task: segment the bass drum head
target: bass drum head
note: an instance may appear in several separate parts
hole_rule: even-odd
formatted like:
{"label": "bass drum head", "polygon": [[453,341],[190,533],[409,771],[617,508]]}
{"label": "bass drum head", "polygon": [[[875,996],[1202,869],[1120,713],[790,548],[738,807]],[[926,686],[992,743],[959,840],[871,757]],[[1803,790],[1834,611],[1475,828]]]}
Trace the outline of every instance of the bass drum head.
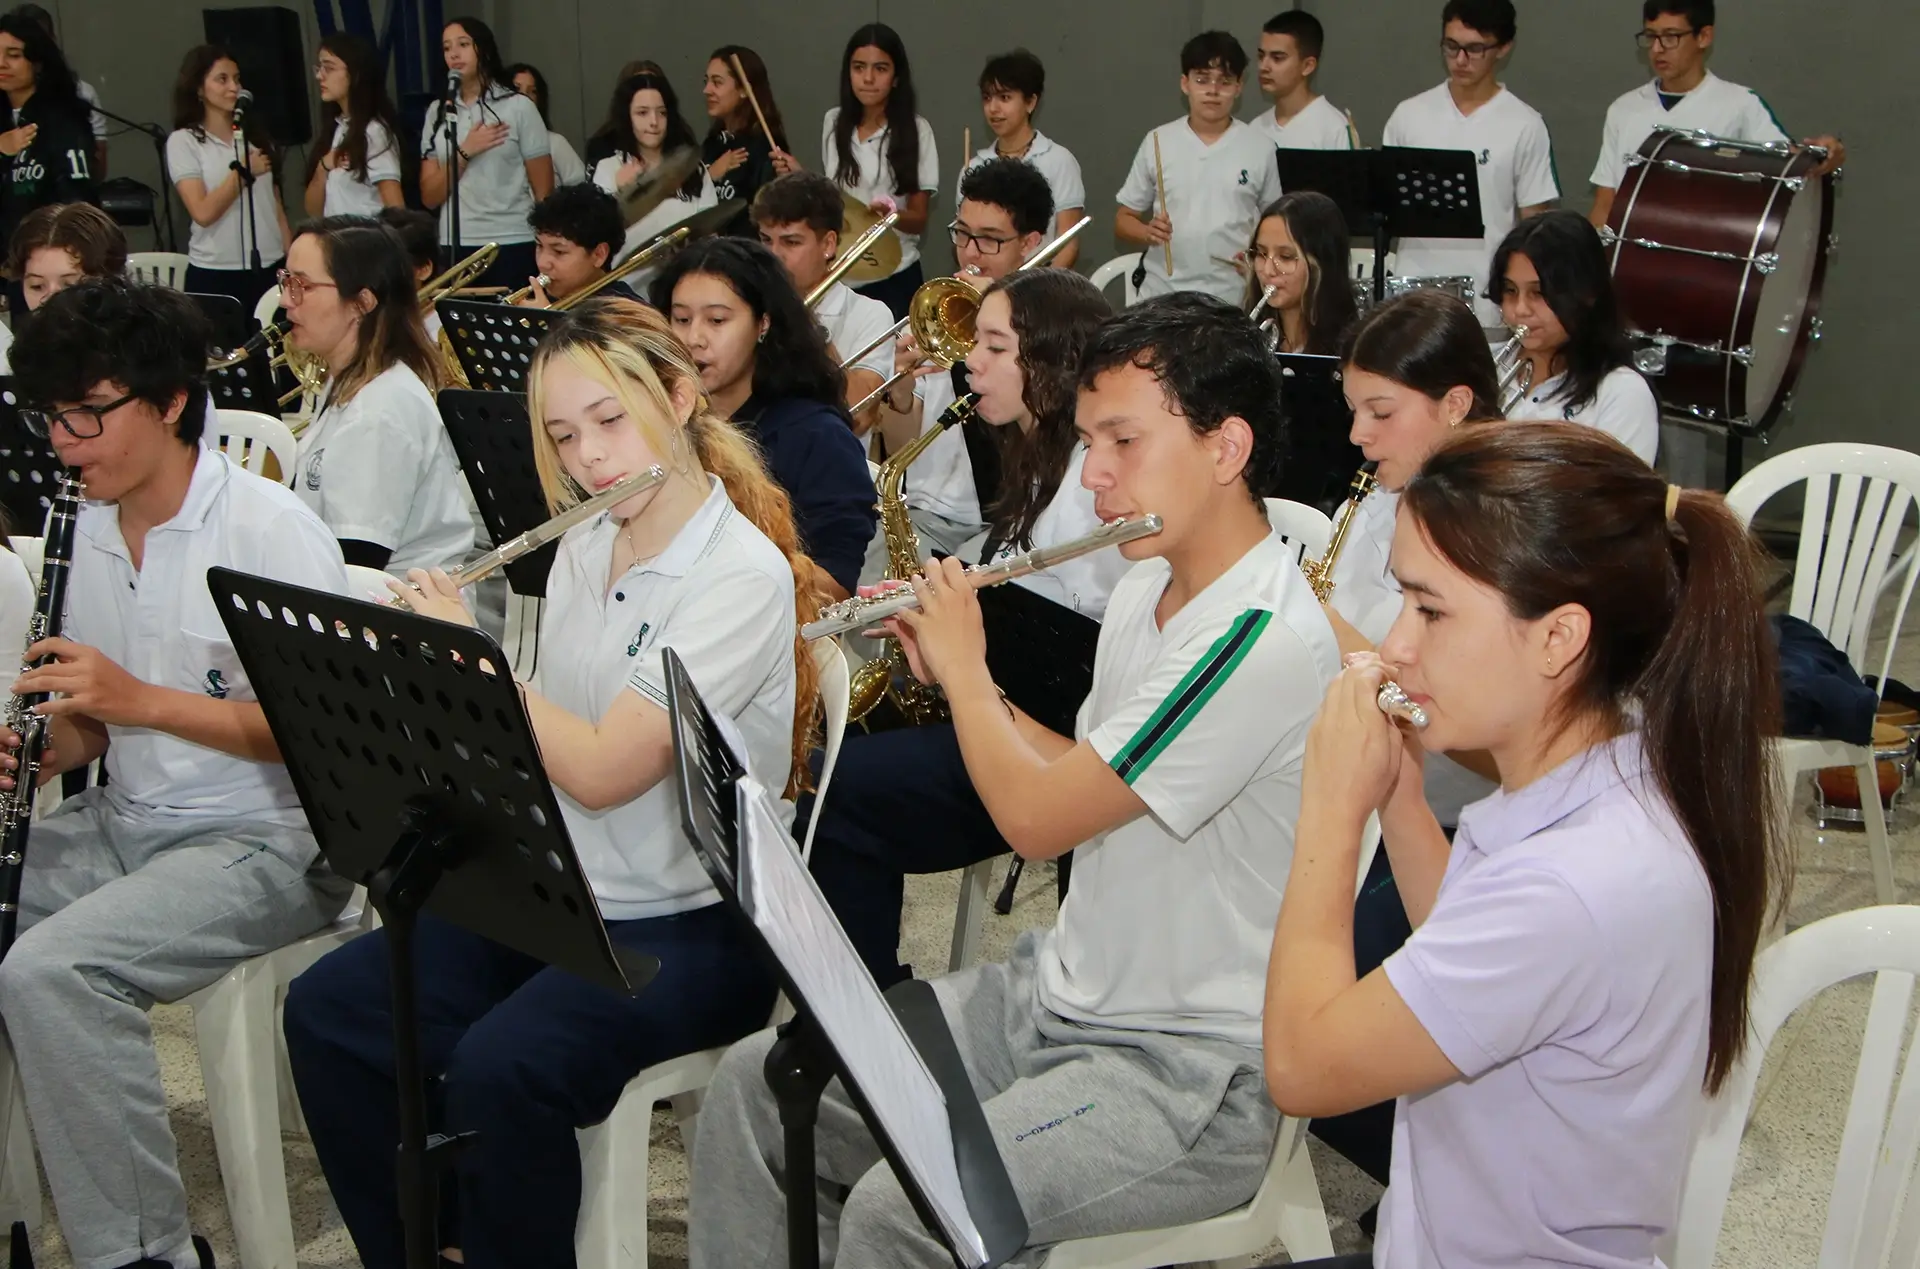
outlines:
{"label": "bass drum head", "polygon": [[1809,179],[1800,192],[1792,197],[1773,250],[1779,261],[1771,275],[1755,275],[1761,286],[1752,332],[1752,361],[1746,376],[1746,418],[1762,425],[1772,420],[1793,385],[1809,335],[1809,320],[1818,303],[1829,221],[1830,184],[1825,179]]}

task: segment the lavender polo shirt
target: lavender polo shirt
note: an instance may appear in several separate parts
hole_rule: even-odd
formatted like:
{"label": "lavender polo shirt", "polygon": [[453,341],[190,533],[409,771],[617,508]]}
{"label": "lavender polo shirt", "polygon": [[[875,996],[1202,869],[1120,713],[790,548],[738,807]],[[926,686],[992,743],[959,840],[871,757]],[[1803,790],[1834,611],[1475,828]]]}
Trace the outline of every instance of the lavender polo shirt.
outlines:
{"label": "lavender polo shirt", "polygon": [[1381,1269],[1652,1266],[1656,1246],[1671,1228],[1703,1096],[1714,915],[1709,888],[1684,833],[1648,774],[1636,732],[1579,755],[1516,793],[1499,792],[1465,809],[1433,911],[1385,966],[1390,982],[1464,1079],[1397,1103],[1390,1182],[1374,1262]]}

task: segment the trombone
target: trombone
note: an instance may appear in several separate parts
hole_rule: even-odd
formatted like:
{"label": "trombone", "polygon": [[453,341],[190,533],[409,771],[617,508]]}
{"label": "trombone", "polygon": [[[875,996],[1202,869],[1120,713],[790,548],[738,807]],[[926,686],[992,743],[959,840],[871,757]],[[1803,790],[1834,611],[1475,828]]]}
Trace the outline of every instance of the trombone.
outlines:
{"label": "trombone", "polygon": [[[691,234],[690,226],[681,225],[651,240],[621,263],[576,292],[551,302],[545,311],[556,312],[568,310],[590,298],[612,284],[651,264],[661,255],[684,244]],[[504,297],[501,303],[513,305],[533,294],[534,285],[530,284]],[[551,283],[548,275],[541,274],[536,283],[543,288]]]}
{"label": "trombone", "polygon": [[[974,341],[974,326],[980,303],[980,293],[970,284],[956,277],[936,277],[923,284],[912,297],[908,314],[887,331],[841,362],[842,371],[856,366],[860,360],[910,325],[916,345],[927,354],[922,360],[947,370],[970,354]],[[1086,216],[1048,242],[1015,271],[1023,271],[1044,266],[1093,221]],[[850,409],[851,414],[857,416],[914,371],[899,371]]]}
{"label": "trombone", "polygon": [[497,258],[499,249],[496,243],[487,243],[439,275],[422,284],[418,290],[420,312],[424,314],[431,311],[437,300],[465,288],[489,269]]}
{"label": "trombone", "polygon": [[879,222],[872,226],[843,251],[833,263],[825,277],[805,296],[804,306],[811,311],[845,275],[858,264],[872,243],[893,227],[899,218],[899,212],[892,212]]}

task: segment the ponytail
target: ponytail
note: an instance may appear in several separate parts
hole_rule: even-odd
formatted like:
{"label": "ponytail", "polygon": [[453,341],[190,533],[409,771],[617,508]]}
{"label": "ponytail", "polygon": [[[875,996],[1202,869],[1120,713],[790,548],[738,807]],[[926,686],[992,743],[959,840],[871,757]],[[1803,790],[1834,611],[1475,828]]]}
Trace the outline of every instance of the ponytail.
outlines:
{"label": "ponytail", "polygon": [[1776,653],[1765,620],[1759,548],[1717,494],[1676,490],[1616,440],[1583,424],[1543,423],[1517,427],[1461,429],[1431,456],[1403,492],[1401,504],[1436,550],[1466,576],[1501,593],[1512,616],[1530,622],[1568,604],[1584,606],[1592,621],[1587,646],[1557,707],[1560,728],[1594,723],[1604,735],[1638,729],[1652,780],[1686,835],[1712,892],[1714,925],[1705,1091],[1717,1093],[1740,1056],[1748,1036],[1748,993],[1761,931],[1787,891],[1787,854],[1771,740],[1781,729]]}

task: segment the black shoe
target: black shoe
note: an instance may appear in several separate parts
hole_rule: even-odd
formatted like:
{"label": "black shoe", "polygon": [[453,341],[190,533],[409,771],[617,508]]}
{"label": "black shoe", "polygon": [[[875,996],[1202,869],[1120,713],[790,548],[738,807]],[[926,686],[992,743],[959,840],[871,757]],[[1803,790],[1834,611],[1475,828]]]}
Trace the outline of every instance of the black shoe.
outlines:
{"label": "black shoe", "polygon": [[[193,1235],[191,1241],[198,1263],[199,1269],[216,1269],[216,1264],[210,1245],[203,1236]],[[148,1257],[143,1258],[128,1265],[124,1269],[174,1269],[170,1262]]]}
{"label": "black shoe", "polygon": [[[1356,1223],[1360,1230],[1371,1244],[1376,1238],[1377,1222],[1379,1211],[1379,1205],[1377,1202],[1357,1218]],[[210,1260],[206,1264],[210,1265]]]}

